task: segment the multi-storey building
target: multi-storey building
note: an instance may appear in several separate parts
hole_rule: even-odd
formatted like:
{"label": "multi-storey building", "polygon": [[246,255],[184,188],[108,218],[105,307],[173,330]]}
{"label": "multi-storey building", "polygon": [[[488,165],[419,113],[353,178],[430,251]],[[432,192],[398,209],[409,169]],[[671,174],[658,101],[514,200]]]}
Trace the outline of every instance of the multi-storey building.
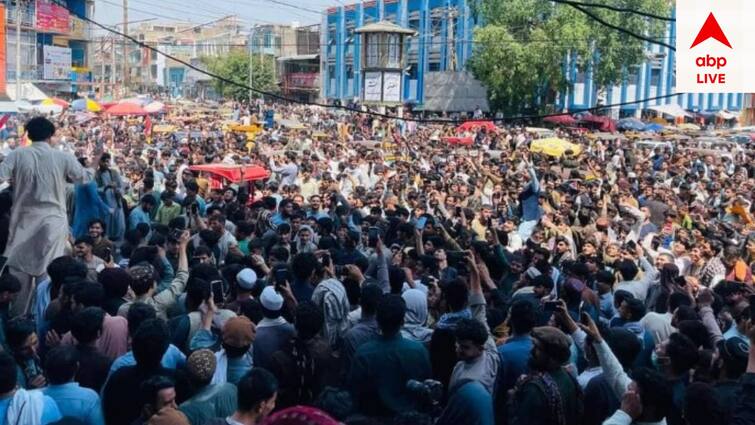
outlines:
{"label": "multi-storey building", "polygon": [[[91,91],[91,84],[88,51],[88,44],[90,37],[90,26],[82,17],[92,16],[94,0],[1,0],[4,10],[4,30],[1,35],[5,46],[5,59],[4,69],[7,85],[4,89],[11,98],[16,98],[16,84],[20,83],[19,95],[23,99],[36,98],[55,95],[71,97]],[[18,22],[20,22],[20,55],[16,48]]]}
{"label": "multi-storey building", "polygon": [[[433,73],[441,71],[458,72],[464,70],[466,63],[474,52],[473,32],[478,23],[471,12],[469,0],[375,0],[364,1],[328,9],[324,15],[321,27],[321,97],[325,100],[347,102],[360,97],[360,37],[355,36],[354,30],[369,23],[385,20],[416,31],[417,35],[408,41],[408,64],[404,77],[403,101],[422,105],[426,98],[426,82]],[[648,44],[648,61],[629,70],[622,84],[606,88],[597,87],[593,82],[591,68],[579,69],[575,61],[565,58],[564,67],[570,87],[558,96],[556,106],[563,110],[576,110],[592,106],[623,103],[675,93],[675,53],[664,47]],[[721,110],[740,111],[745,105],[744,93],[725,94],[687,94],[622,106],[613,112],[619,116],[637,115],[643,110],[662,104],[678,104],[684,109],[717,111]],[[675,40],[675,23],[671,21],[666,32],[667,39]]]}

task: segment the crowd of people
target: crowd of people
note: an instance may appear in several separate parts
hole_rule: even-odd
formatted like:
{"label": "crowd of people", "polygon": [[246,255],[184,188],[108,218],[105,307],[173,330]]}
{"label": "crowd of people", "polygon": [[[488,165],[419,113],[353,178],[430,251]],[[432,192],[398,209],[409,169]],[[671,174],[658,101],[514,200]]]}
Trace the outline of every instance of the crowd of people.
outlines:
{"label": "crowd of people", "polygon": [[[251,126],[274,114],[302,125],[271,124],[249,143],[245,135],[223,130],[223,116],[167,114],[153,123],[178,126],[179,132],[150,132],[151,122],[113,117],[18,117],[7,122],[0,174],[0,246],[5,254],[0,286],[0,424],[175,425],[337,424],[540,425],[742,425],[755,424],[755,286],[754,153],[746,148],[733,155],[718,156],[670,147],[649,149],[620,138],[607,142],[577,134],[558,133],[582,147],[579,155],[550,156],[529,152],[535,134],[520,126],[473,130],[474,146],[457,148],[442,141],[448,127],[402,119],[392,119],[309,107],[234,104],[232,117]],[[230,183],[188,167],[199,164],[258,165],[271,171],[269,179]]]}

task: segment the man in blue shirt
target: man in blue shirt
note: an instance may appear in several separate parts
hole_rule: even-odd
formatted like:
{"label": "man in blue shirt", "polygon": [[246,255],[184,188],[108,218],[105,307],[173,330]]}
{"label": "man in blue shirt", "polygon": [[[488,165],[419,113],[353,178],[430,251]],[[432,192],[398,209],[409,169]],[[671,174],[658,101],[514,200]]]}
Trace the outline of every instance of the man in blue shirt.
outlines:
{"label": "man in blue shirt", "polygon": [[54,400],[63,416],[75,418],[87,425],[103,425],[104,421],[101,408],[99,395],[91,389],[80,387],[78,383],[73,381],[79,367],[76,350],[70,346],[59,346],[49,352],[45,362],[45,368],[49,384],[48,388],[43,389],[43,393]]}
{"label": "man in blue shirt", "polygon": [[133,209],[129,215],[129,229],[134,229],[141,223],[151,224],[150,214],[155,207],[157,203],[155,199],[152,195],[144,195],[141,199],[139,206]]}
{"label": "man in blue shirt", "polygon": [[512,328],[512,337],[507,340],[505,344],[500,346],[498,350],[501,360],[498,378],[498,390],[504,393],[513,388],[518,378],[529,371],[528,364],[532,347],[530,333],[537,321],[537,314],[535,306],[532,302],[522,299],[514,302],[511,308],[509,322]]}
{"label": "man in blue shirt", "polygon": [[[47,425],[60,420],[62,416],[54,400],[37,390],[29,391],[22,389],[17,389],[17,375],[16,364],[13,358],[6,352],[0,352],[0,417],[4,423],[13,424],[26,424],[36,419],[40,425]],[[41,418],[32,418],[34,412],[41,412]]]}

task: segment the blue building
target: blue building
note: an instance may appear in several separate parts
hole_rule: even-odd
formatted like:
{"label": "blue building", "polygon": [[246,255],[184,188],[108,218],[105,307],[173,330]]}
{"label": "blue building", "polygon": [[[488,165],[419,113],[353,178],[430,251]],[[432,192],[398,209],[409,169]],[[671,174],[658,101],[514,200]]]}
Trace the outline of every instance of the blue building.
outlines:
{"label": "blue building", "polygon": [[[348,102],[359,97],[361,66],[360,39],[353,31],[366,24],[386,20],[416,31],[418,35],[408,39],[407,69],[403,78],[403,102],[421,104],[425,101],[425,83],[429,73],[440,71],[462,71],[473,52],[473,30],[478,23],[472,15],[468,0],[375,0],[331,8],[324,14],[321,30],[321,96],[324,100]],[[565,59],[564,71],[568,73],[569,89],[557,97],[556,103],[560,109],[577,110],[602,105],[623,103],[675,93],[675,53],[662,45],[647,44],[648,59],[645,63],[628,70],[623,84],[599,90],[593,82],[590,69],[578,69],[576,61]],[[619,116],[639,115],[643,110],[666,104],[678,104],[684,109],[704,111],[741,111],[745,106],[745,96],[741,93],[725,94],[682,94],[667,98],[622,106],[613,112]],[[666,33],[666,40],[675,40],[675,22],[671,22]]]}

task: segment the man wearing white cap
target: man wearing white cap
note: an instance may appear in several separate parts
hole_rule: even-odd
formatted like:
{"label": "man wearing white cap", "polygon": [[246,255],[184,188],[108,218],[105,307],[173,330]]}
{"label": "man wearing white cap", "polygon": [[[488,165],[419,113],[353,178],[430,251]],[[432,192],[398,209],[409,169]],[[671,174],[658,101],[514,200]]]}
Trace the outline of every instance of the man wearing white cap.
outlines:
{"label": "man wearing white cap", "polygon": [[240,306],[249,300],[253,300],[252,292],[257,282],[257,275],[253,269],[245,268],[240,271],[236,276],[236,298],[232,301],[226,304],[226,308],[240,315]]}
{"label": "man wearing white cap", "polygon": [[[281,316],[284,304],[284,297],[272,286],[268,286],[262,292],[260,296],[260,301],[264,318],[257,324],[257,333],[253,353],[253,364],[257,366],[269,369],[273,353],[283,349],[290,340],[295,334],[295,329],[293,325],[289,323]],[[294,299],[287,286],[282,288],[283,292],[289,300]]]}

